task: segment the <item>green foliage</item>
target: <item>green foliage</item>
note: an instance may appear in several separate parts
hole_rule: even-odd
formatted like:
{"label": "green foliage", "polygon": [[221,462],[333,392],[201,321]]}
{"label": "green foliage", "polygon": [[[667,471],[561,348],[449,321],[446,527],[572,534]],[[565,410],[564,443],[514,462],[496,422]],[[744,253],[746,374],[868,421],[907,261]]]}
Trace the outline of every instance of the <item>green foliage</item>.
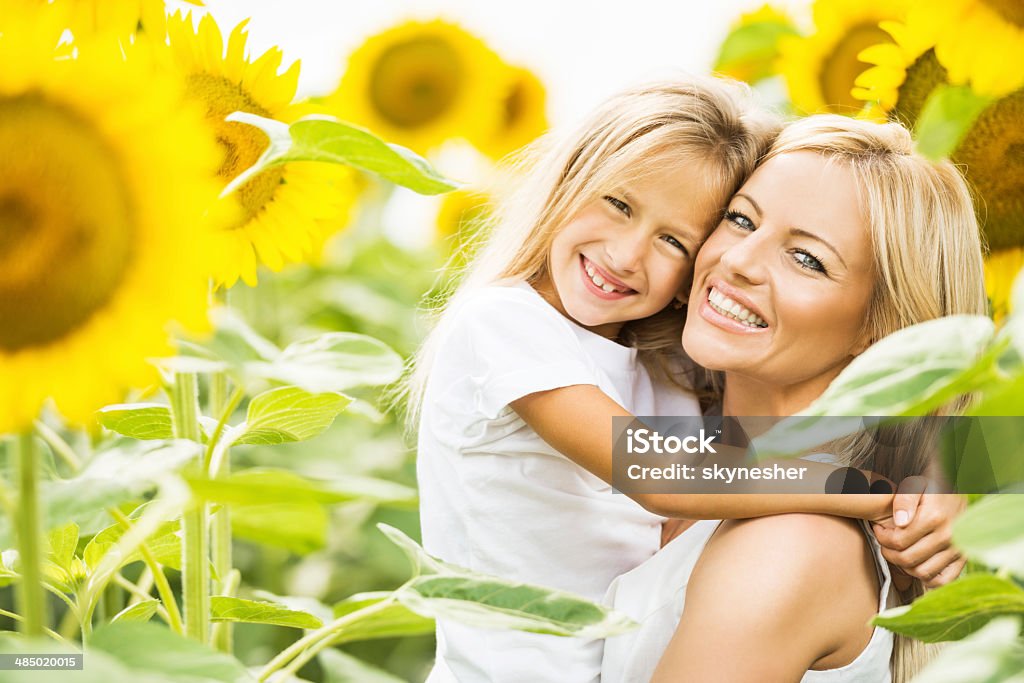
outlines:
{"label": "green foliage", "polygon": [[375,173],[385,179],[421,194],[439,194],[456,189],[458,185],[440,175],[421,157],[401,146],[386,143],[364,129],[326,117],[304,118],[290,125],[245,112],[236,112],[228,116],[227,120],[253,125],[266,133],[269,139],[269,146],[254,165],[238,176],[225,188],[224,195],[235,191],[258,174],[272,167],[295,161],[315,161],[344,164]]}
{"label": "green foliage", "polygon": [[1024,579],[1024,496],[1017,494],[987,496],[972,506],[956,521],[954,528],[954,543],[971,558],[994,568],[1007,570],[1020,579]]}
{"label": "green foliage", "polygon": [[249,405],[246,421],[226,437],[227,444],[274,444],[308,440],[323,433],[333,422],[336,416],[351,403],[351,398],[335,392],[319,394],[313,394],[293,386],[269,390],[254,397]]}
{"label": "green foliage", "polygon": [[946,648],[914,679],[914,683],[1024,683],[1024,641],[1020,638],[1021,620],[1011,618],[1000,618],[993,621],[977,632],[958,643]]}
{"label": "green foliage", "polygon": [[774,74],[774,61],[779,54],[778,43],[783,36],[798,35],[796,28],[788,23],[776,20],[765,20],[739,26],[730,32],[723,42],[713,68],[717,71],[744,72],[749,74],[745,80],[752,83]]}
{"label": "green foliage", "polygon": [[224,596],[211,596],[211,620],[216,621],[227,621],[268,624],[307,629],[314,629],[319,628],[323,625],[320,619],[313,615],[303,611],[293,610],[271,602],[249,600],[240,598]]}
{"label": "green foliage", "polygon": [[923,106],[920,116],[915,125],[915,134],[918,151],[932,159],[941,159],[951,155],[983,111],[994,102],[994,98],[977,94],[970,87],[939,84],[929,95]]}

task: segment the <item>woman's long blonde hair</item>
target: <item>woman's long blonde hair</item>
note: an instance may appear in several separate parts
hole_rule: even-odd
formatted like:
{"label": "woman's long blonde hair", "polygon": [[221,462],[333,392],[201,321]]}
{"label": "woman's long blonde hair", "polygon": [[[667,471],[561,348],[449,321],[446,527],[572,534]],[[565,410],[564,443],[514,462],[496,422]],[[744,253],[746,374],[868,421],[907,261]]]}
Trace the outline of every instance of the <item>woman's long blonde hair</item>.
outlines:
{"label": "woman's long blonde hair", "polygon": [[[939,317],[957,314],[986,315],[988,311],[983,275],[983,246],[970,191],[958,169],[947,161],[932,161],[915,152],[909,130],[896,123],[878,124],[835,115],[817,115],[790,123],[779,135],[764,160],[786,153],[813,151],[853,171],[869,226],[876,282],[865,323],[872,342],[905,327]],[[930,462],[937,420],[920,420],[850,437],[830,444],[829,450],[850,466],[875,471],[897,482],[909,476],[924,474]],[[893,683],[906,683],[934,655],[935,647],[896,635],[892,661]],[[919,580],[898,596],[904,604],[924,592]]]}
{"label": "woman's long blonde hair", "polygon": [[[436,324],[412,361],[405,389],[410,428],[414,428],[445,314],[473,292],[491,284],[516,281],[533,282],[547,273],[551,242],[558,231],[590,201],[626,183],[663,170],[670,164],[698,164],[716,189],[720,205],[745,181],[779,128],[775,119],[754,106],[749,88],[740,83],[712,77],[654,83],[625,91],[608,100],[578,128],[566,135],[555,130],[526,150],[516,163],[520,185],[496,210],[487,238],[465,270],[456,289],[431,311]],[[619,340],[637,348],[642,361],[654,370],[665,370],[669,358],[680,355],[680,335],[684,316],[670,306],[656,315],[624,325]]]}

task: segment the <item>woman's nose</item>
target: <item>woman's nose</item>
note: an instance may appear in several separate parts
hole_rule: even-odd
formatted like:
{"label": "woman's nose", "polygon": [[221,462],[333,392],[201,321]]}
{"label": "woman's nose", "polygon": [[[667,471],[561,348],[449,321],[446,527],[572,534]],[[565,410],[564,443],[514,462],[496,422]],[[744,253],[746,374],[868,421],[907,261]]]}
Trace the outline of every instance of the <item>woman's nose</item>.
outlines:
{"label": "woman's nose", "polygon": [[721,253],[719,260],[721,264],[728,273],[752,283],[759,283],[764,281],[765,277],[767,260],[771,245],[767,231],[757,231],[733,243]]}

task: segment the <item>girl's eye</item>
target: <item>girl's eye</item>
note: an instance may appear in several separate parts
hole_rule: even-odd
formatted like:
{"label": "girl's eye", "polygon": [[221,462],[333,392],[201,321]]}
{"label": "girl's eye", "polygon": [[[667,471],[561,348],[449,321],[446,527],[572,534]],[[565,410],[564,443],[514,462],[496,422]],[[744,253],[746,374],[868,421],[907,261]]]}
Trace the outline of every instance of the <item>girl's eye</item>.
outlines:
{"label": "girl's eye", "polygon": [[743,230],[754,231],[756,227],[748,216],[736,211],[728,210],[724,215],[725,219]]}
{"label": "girl's eye", "polygon": [[794,252],[795,259],[799,265],[803,268],[814,271],[819,272],[823,274],[827,274],[825,267],[819,259],[808,252],[800,250]]}
{"label": "girl's eye", "polygon": [[670,235],[663,235],[661,238],[675,248],[682,252],[684,255],[689,256],[689,252],[687,248],[680,241],[674,237]]}
{"label": "girl's eye", "polygon": [[627,217],[631,216],[631,210],[630,206],[618,198],[611,196],[604,196],[603,199]]}

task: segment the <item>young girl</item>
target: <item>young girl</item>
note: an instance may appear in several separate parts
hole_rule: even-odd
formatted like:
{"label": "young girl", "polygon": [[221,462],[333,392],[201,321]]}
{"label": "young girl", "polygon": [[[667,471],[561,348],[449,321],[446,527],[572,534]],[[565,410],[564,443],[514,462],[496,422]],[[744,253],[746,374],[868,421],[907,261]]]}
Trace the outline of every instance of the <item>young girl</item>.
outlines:
{"label": "young girl", "polygon": [[[529,162],[528,180],[508,204],[487,245],[453,296],[417,358],[410,404],[419,414],[418,469],[424,547],[434,555],[471,569],[571,591],[596,601],[602,598],[612,579],[650,557],[659,548],[663,519],[609,488],[612,415],[700,415],[698,402],[678,376],[682,313],[696,251],[720,218],[723,205],[747,177],[774,134],[775,125],[755,112],[743,87],[711,78],[631,89],[607,102],[579,129]],[[592,681],[600,672],[601,643],[512,631],[479,629],[439,620],[437,662],[429,681],[534,683]],[[790,511],[808,511],[881,518],[889,500],[866,496],[736,496],[657,496],[644,501],[647,507],[679,518],[741,517]]]}

